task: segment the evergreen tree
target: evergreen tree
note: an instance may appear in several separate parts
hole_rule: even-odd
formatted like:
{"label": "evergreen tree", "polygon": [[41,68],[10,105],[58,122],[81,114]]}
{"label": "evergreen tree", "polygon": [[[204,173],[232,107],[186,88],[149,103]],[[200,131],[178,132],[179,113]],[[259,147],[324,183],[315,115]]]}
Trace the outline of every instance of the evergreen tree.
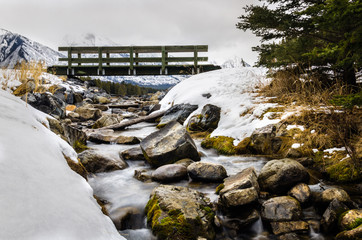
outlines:
{"label": "evergreen tree", "polygon": [[362,37],[362,5],[361,0],[259,0],[266,3],[261,6],[250,5],[244,8],[247,14],[241,16],[237,28],[244,30],[250,30],[262,39],[262,44],[252,49],[259,51],[259,65],[263,65],[269,67],[278,67],[295,68],[297,67],[303,71],[312,70],[332,70],[343,79],[346,84],[356,85],[355,69],[360,70],[362,63],[361,55]]}

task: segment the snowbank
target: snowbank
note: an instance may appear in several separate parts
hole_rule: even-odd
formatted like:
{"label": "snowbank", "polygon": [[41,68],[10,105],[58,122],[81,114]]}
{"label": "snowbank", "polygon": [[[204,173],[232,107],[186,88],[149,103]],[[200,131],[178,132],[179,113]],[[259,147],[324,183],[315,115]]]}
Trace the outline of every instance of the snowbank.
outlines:
{"label": "snowbank", "polygon": [[0,190],[1,194],[0,201],[1,212],[0,217],[0,239],[14,240],[18,239],[37,240],[64,240],[77,240],[82,239],[99,240],[122,239],[109,218],[102,214],[99,206],[93,197],[93,191],[84,179],[69,168],[62,154],[66,154],[76,161],[76,154],[72,148],[44,126],[46,122],[46,115],[39,112],[19,99],[0,89]]}
{"label": "snowbank", "polygon": [[[266,73],[266,69],[262,68],[243,67],[241,68],[225,69],[199,74],[184,80],[169,91],[161,102],[161,110],[167,109],[174,104],[188,103],[193,104],[197,104],[199,107],[192,115],[200,113],[204,105],[211,104],[221,107],[221,118],[217,129],[213,131],[212,136],[226,136],[234,138],[239,141],[248,136],[250,136],[254,129],[278,122],[279,120],[272,120],[262,114],[269,108],[277,105],[265,102],[253,92],[257,87],[267,82]],[[206,98],[206,94],[211,94],[210,98]],[[184,123],[187,124],[188,120]]]}

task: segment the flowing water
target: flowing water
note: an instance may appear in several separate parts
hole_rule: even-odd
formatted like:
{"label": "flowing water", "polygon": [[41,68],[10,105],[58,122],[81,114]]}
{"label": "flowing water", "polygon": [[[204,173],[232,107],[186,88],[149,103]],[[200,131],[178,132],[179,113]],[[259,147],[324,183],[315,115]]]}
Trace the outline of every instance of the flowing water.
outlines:
{"label": "flowing water", "polygon": [[[107,209],[111,214],[118,209],[123,208],[130,207],[138,210],[141,216],[135,224],[130,224],[127,229],[119,232],[129,240],[151,240],[155,238],[147,227],[146,220],[143,213],[151,192],[160,183],[147,183],[136,180],[133,176],[135,170],[145,169],[151,171],[150,167],[143,161],[127,161],[129,167],[125,169],[107,173],[101,173],[89,177],[89,183],[93,189],[95,194],[101,199],[107,201]],[[268,159],[263,157],[220,156],[213,150],[206,150],[200,147],[200,141],[195,141],[199,151],[204,154],[200,161],[222,164],[229,175],[235,174],[248,167],[254,167],[258,174]],[[204,193],[214,202],[217,201],[218,195],[215,194],[215,189],[218,184],[210,183],[195,183],[186,180],[172,184],[176,185],[189,187]],[[133,126],[122,132],[122,135],[143,138],[157,130],[154,124],[145,123],[141,123]],[[269,239],[264,230],[262,221],[260,219],[252,225],[248,232],[232,239],[249,239],[260,240]],[[116,155],[125,150],[134,147],[134,145],[96,144],[89,143],[89,146],[107,154]],[[311,239],[319,240],[324,239],[318,234],[311,232]],[[318,188],[318,186],[313,187]]]}

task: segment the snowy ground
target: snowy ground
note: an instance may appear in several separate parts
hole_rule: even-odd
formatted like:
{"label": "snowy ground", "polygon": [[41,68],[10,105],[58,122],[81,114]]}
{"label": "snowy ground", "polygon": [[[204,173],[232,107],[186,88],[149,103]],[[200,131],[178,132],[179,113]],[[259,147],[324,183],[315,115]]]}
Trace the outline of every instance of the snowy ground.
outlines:
{"label": "snowy ground", "polygon": [[[260,98],[253,92],[258,87],[267,83],[266,73],[266,69],[262,68],[244,67],[238,68],[224,69],[196,75],[183,81],[170,90],[161,103],[161,110],[166,109],[176,104],[187,103],[199,105],[199,107],[191,116],[200,113],[204,105],[211,104],[221,107],[221,118],[217,129],[213,131],[212,136],[227,136],[236,139],[236,143],[248,136],[250,136],[254,129],[278,122],[278,119],[269,119],[267,114],[261,117],[268,108],[275,107],[277,104],[268,103],[264,103],[265,99]],[[205,94],[212,94],[208,99]],[[188,120],[184,123],[187,124]]]}
{"label": "snowy ground", "polygon": [[0,90],[0,190],[1,194],[0,201],[1,212],[0,217],[0,239],[13,240],[21,239],[34,240],[77,240],[82,239],[99,240],[122,239],[109,218],[102,214],[99,206],[93,197],[93,191],[85,180],[69,168],[64,158],[63,153],[76,161],[76,154],[70,146],[45,127],[47,123],[45,114],[41,113],[6,91]]}

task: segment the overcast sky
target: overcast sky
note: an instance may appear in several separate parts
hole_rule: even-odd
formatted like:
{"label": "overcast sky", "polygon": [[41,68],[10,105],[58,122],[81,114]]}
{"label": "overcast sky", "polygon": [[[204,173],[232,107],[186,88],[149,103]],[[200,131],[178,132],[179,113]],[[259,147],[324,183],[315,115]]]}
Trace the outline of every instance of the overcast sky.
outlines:
{"label": "overcast sky", "polygon": [[243,6],[253,3],[258,3],[258,0],[0,0],[1,11],[0,18],[0,28],[21,34],[33,40],[46,45],[54,49],[63,44],[66,36],[77,36],[89,33],[109,39],[121,45],[152,45],[205,44],[209,45],[209,60],[219,63],[236,56],[244,58],[246,62],[253,64],[257,59],[257,54],[251,51],[251,47],[258,45],[259,40],[249,32],[244,32],[234,27],[243,11]]}

